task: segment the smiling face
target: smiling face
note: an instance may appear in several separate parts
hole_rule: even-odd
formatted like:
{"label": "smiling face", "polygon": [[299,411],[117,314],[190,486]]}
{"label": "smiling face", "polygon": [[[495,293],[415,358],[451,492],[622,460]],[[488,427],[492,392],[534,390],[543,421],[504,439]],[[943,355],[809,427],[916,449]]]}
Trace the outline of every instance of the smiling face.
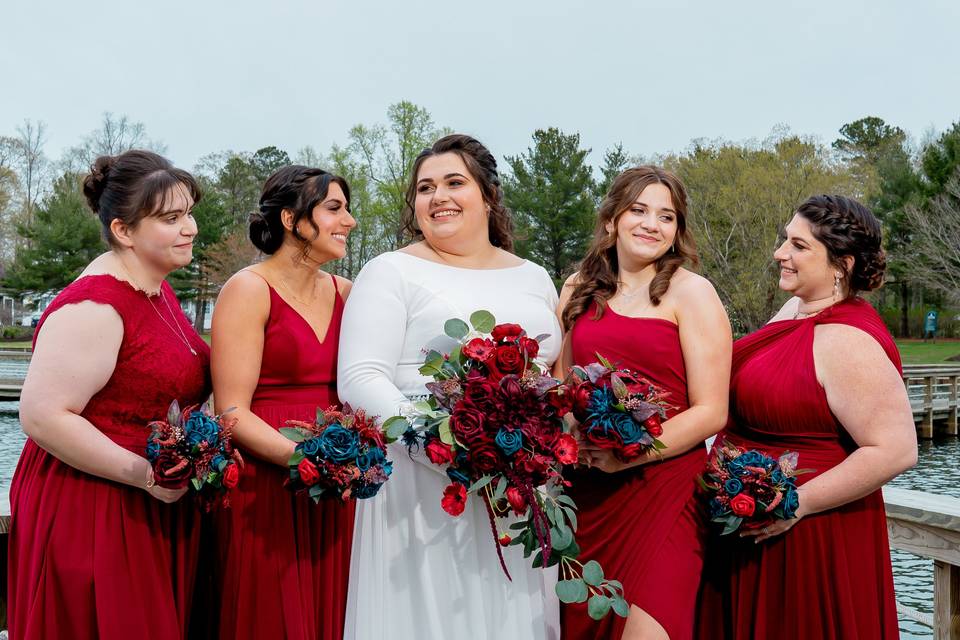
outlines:
{"label": "smiling face", "polygon": [[459,154],[443,153],[426,158],[420,166],[417,176],[414,212],[417,224],[427,242],[433,247],[442,249],[450,244],[480,237],[489,238],[487,205],[483,197],[479,183],[474,179]]}
{"label": "smiling face", "polygon": [[633,203],[613,220],[606,224],[607,234],[616,231],[618,260],[621,265],[634,264],[643,265],[653,263],[670,250],[676,239],[678,227],[676,206],[673,201],[670,189],[663,184],[656,183],[646,186]]}
{"label": "smiling face", "polygon": [[[148,264],[158,272],[167,273],[187,265],[192,261],[193,241],[199,231],[192,213],[194,201],[185,185],[178,184],[164,194],[159,210],[155,213],[144,217],[132,228],[127,228],[124,244],[131,247],[141,261]],[[115,220],[113,224],[121,224],[119,220]]]}
{"label": "smiling face", "polygon": [[309,252],[312,258],[321,263],[341,258],[346,255],[346,244],[349,233],[356,225],[356,221],[349,211],[347,199],[341,186],[335,182],[331,182],[323,200],[314,207],[311,213],[311,218],[316,227],[316,231],[305,219],[298,222],[298,232],[302,238],[312,238],[309,243]]}
{"label": "smiling face", "polygon": [[779,263],[780,269],[779,287],[805,301],[821,300],[830,297],[833,293],[836,273],[843,276],[842,271],[830,263],[826,246],[815,238],[810,223],[801,215],[795,215],[784,229],[786,238],[774,253],[773,257]]}

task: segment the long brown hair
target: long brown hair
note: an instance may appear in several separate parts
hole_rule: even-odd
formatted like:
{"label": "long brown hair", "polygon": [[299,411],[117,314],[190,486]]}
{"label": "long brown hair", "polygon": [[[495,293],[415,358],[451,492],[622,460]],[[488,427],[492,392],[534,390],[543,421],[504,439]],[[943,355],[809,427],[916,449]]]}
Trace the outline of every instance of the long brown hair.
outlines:
{"label": "long brown hair", "polygon": [[[598,210],[593,240],[579,268],[578,279],[570,299],[563,312],[564,330],[569,330],[579,316],[586,312],[593,302],[597,307],[594,319],[599,319],[605,310],[607,301],[614,296],[618,288],[617,225],[620,218],[635,202],[645,188],[653,184],[661,184],[668,188],[677,217],[677,233],[673,247],[656,261],[656,274],[649,286],[649,296],[653,305],[658,305],[668,289],[671,277],[681,265],[689,261],[695,267],[699,262],[695,241],[687,226],[688,203],[686,189],[677,176],[659,167],[645,165],[626,170],[615,179]],[[606,228],[611,222],[614,229],[611,234]]]}
{"label": "long brown hair", "polygon": [[489,206],[488,223],[489,240],[493,246],[509,251],[513,251],[513,225],[511,213],[503,204],[503,193],[495,159],[488,149],[476,139],[464,134],[452,134],[440,138],[429,148],[423,150],[417,157],[412,166],[410,179],[405,196],[406,205],[402,213],[401,222],[403,230],[408,237],[414,241],[423,239],[423,234],[416,224],[415,209],[417,178],[420,167],[427,158],[444,153],[455,153],[462,159],[472,177],[479,185],[485,203]]}

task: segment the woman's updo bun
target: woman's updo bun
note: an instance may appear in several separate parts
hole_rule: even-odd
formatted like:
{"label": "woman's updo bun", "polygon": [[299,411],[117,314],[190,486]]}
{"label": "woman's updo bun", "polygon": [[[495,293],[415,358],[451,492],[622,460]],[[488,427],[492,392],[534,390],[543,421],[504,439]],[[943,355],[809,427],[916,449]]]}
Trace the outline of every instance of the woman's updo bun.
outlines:
{"label": "woman's updo bun", "polygon": [[[320,233],[313,219],[312,210],[327,198],[330,184],[335,183],[341,187],[349,211],[350,191],[345,179],[318,168],[313,168],[300,165],[289,165],[276,170],[265,182],[259,203],[259,211],[252,214],[249,220],[249,238],[256,248],[268,255],[275,253],[283,243],[286,233],[290,233],[301,245],[301,250],[305,255],[311,241]],[[293,213],[292,230],[288,232],[283,225],[282,212],[285,208]],[[312,238],[303,237],[298,228],[299,222],[305,220],[314,230]]]}
{"label": "woman's updo bun", "polygon": [[91,210],[99,216],[105,240],[112,246],[116,245],[116,240],[110,229],[113,220],[118,219],[132,229],[144,218],[162,211],[169,191],[178,185],[184,187],[196,204],[201,198],[201,192],[195,179],[190,173],[175,167],[168,160],[153,152],[142,150],[131,150],[115,156],[101,156],[96,159],[83,180],[83,193]]}
{"label": "woman's updo bun", "polygon": [[[810,223],[814,237],[826,246],[830,262],[844,273],[849,295],[875,290],[883,284],[886,265],[885,253],[882,247],[881,225],[870,209],[851,198],[835,195],[818,195],[810,198],[798,208],[797,213]],[[854,260],[852,268],[847,269],[843,261],[844,256],[851,256]]]}

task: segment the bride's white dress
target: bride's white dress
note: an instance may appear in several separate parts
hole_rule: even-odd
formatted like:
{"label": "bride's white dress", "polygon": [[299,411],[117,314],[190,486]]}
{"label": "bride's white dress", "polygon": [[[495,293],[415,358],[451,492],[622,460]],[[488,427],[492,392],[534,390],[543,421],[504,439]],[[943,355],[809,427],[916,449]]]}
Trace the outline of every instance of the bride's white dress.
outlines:
{"label": "bride's white dress", "polygon": [[[444,640],[555,640],[559,638],[559,604],[554,593],[556,571],[531,569],[518,546],[503,549],[512,582],[502,574],[488,517],[482,502],[471,495],[464,513],[455,519],[441,509],[441,496],[449,481],[444,472],[421,455],[410,457],[401,443],[394,443],[389,450],[394,464],[392,476],[374,499],[358,500],[344,638],[348,640]],[[454,316],[467,320],[471,313],[482,308],[493,313],[498,323],[520,323],[532,337],[545,332],[551,336],[540,345],[543,364],[550,365],[559,354],[561,329],[555,315],[557,293],[545,269],[532,263],[495,270],[464,269],[436,263],[401,252],[378,255],[363,268],[351,290],[344,313],[339,351],[338,386],[339,400],[385,418],[397,414],[411,397],[425,394],[428,379],[418,374],[426,349],[449,351],[455,342],[442,334],[444,322]]]}

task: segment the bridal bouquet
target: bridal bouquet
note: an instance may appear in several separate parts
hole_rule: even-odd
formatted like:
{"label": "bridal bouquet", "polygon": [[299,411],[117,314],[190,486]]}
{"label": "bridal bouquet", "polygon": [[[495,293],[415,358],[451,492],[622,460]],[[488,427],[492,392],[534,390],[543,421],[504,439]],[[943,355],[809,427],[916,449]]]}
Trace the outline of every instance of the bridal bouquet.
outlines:
{"label": "bridal bouquet", "polygon": [[332,407],[325,410],[318,408],[314,422],[288,421],[288,427],[281,428],[280,433],[298,444],[288,462],[291,473],[286,486],[297,492],[306,492],[316,503],[326,496],[335,496],[342,500],[371,498],[376,495],[392,473],[392,463],[386,457],[384,434],[377,425],[375,417],[369,418],[363,410],[354,411],[346,404],[342,411]]}
{"label": "bridal bouquet", "polygon": [[178,403],[175,399],[170,405],[166,419],[149,423],[151,432],[147,440],[146,455],[153,468],[155,483],[162,487],[176,489],[189,485],[197,493],[205,509],[209,510],[216,504],[229,505],[228,491],[237,485],[243,462],[239,452],[234,449],[231,440],[231,429],[236,420],[212,413],[206,403],[200,406],[193,405],[181,411]]}
{"label": "bridal bouquet", "polygon": [[603,449],[610,449],[621,462],[633,461],[645,453],[664,449],[665,445],[657,439],[663,432],[661,422],[666,415],[667,404],[662,391],[637,373],[626,369],[616,369],[608,360],[597,354],[598,362],[583,367],[573,366],[567,380],[553,391],[552,399],[560,415],[571,413],[579,423],[579,431],[585,440]]}
{"label": "bridal bouquet", "polygon": [[798,454],[794,452],[786,452],[777,459],[755,450],[745,450],[726,441],[715,443],[706,471],[697,479],[705,495],[711,521],[722,526],[721,536],[737,531],[742,526],[753,529],[765,526],[777,519],[786,520],[794,517],[798,504],[795,476],[811,470],[797,470]]}
{"label": "bridal bouquet", "polygon": [[421,448],[432,463],[444,467],[450,482],[440,498],[442,508],[453,517],[464,512],[470,493],[482,501],[495,536],[502,570],[510,578],[501,547],[519,546],[535,567],[559,565],[562,579],[555,589],[563,602],[586,602],[591,616],[599,620],[611,610],[624,617],[629,611],[619,582],[605,579],[600,565],[594,561],[582,564],[577,560],[580,550],[575,539],[576,505],[563,491],[562,467],[577,461],[577,440],[564,430],[564,423],[549,395],[559,382],[542,371],[535,362],[544,334],[531,339],[519,324],[496,324],[491,313],[479,310],[470,316],[470,325],[458,318],[446,321],[443,332],[460,343],[448,354],[430,350],[419,373],[434,378],[426,386],[431,395],[415,404],[409,414],[388,419],[383,425],[389,440],[401,439],[412,453]]}

